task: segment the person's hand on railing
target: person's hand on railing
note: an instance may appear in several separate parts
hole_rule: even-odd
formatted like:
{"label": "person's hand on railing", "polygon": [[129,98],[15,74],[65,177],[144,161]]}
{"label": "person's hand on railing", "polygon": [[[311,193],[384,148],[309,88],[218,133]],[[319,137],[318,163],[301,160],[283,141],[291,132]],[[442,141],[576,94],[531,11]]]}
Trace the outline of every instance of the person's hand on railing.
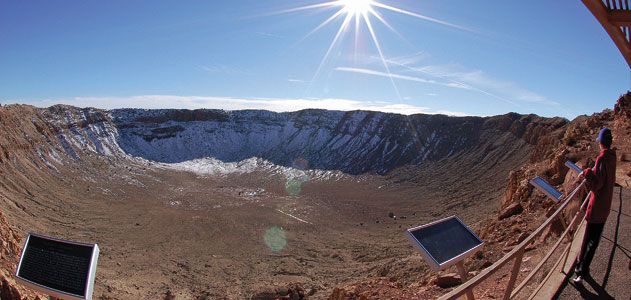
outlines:
{"label": "person's hand on railing", "polygon": [[[577,177],[576,182],[577,184],[581,184],[582,182],[586,180],[586,170],[582,171],[584,172],[579,173],[579,175]],[[584,190],[585,189],[585,185],[584,185],[580,188]]]}

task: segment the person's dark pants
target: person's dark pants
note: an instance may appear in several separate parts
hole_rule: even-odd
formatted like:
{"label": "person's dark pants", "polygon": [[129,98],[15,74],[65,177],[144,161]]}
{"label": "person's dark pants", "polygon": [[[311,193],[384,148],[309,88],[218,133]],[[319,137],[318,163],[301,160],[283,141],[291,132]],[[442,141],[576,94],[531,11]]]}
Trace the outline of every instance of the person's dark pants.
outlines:
{"label": "person's dark pants", "polygon": [[599,243],[605,223],[587,223],[586,229],[579,256],[577,259],[575,270],[576,275],[580,276],[584,276],[589,274],[589,268]]}

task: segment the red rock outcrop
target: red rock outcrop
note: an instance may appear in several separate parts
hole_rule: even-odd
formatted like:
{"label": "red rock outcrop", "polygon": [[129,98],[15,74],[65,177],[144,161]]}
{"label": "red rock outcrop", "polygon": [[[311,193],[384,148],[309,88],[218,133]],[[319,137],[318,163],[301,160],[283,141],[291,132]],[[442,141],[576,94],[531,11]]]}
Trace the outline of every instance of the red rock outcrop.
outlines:
{"label": "red rock outcrop", "polygon": [[43,296],[28,291],[18,285],[12,278],[12,272],[15,268],[21,248],[21,240],[19,236],[8,223],[1,211],[0,214],[0,295],[0,299],[5,300],[18,300],[41,299]]}

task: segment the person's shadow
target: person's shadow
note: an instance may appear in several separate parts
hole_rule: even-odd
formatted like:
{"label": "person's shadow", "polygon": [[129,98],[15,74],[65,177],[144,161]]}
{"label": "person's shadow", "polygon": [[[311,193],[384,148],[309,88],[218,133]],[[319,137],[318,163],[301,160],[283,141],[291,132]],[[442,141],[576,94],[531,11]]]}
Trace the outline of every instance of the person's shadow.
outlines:
{"label": "person's shadow", "polygon": [[[611,295],[589,275],[584,278],[583,284],[572,284],[581,295],[583,299],[615,299]],[[591,291],[585,287],[585,284],[589,284],[596,294]]]}
{"label": "person's shadow", "polygon": [[[568,274],[566,279],[552,299],[559,299],[562,291],[566,289],[568,285],[574,287],[580,294],[582,299],[616,299],[607,292],[603,286],[597,283],[591,275],[586,275],[583,279],[583,283],[576,284],[568,279],[574,277],[573,267],[572,271]],[[588,284],[593,290],[588,289],[585,285]]]}
{"label": "person's shadow", "polygon": [[619,202],[618,211],[614,236],[612,241],[604,237],[602,237],[606,239],[613,243],[613,246],[609,258],[605,275],[603,281],[603,288],[606,288],[609,278],[613,264],[613,262],[617,247],[620,247],[624,254],[627,254],[623,246],[619,245],[618,240],[620,225],[621,216],[623,208],[622,206],[623,204],[622,200],[623,198],[622,194],[623,192],[622,186],[620,186],[619,195]]}

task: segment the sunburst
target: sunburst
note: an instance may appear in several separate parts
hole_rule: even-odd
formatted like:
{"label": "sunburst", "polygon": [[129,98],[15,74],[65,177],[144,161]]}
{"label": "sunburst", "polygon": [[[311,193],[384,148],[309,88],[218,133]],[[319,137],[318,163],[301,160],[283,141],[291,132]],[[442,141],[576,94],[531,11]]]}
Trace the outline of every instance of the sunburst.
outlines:
{"label": "sunburst", "polygon": [[287,13],[308,10],[328,8],[337,8],[338,10],[332,15],[307,34],[302,40],[307,38],[335,20],[339,19],[343,19],[342,24],[335,34],[312,79],[310,85],[314,82],[321,72],[323,67],[328,60],[333,50],[348,31],[352,23],[354,23],[355,45],[357,49],[357,39],[361,26],[364,25],[368,30],[370,38],[376,49],[382,64],[386,71],[397,96],[401,99],[400,93],[396,85],[389,66],[388,61],[385,57],[381,44],[374,29],[373,18],[377,20],[398,35],[400,35],[384,18],[379,11],[380,9],[389,11],[441,25],[461,30],[471,31],[464,27],[441,20],[382,3],[376,0],[337,0],[298,7],[281,11],[278,13]]}
{"label": "sunburst", "polygon": [[371,0],[339,0],[340,4],[343,8],[346,13],[352,15],[365,15],[369,13],[373,9],[373,5],[375,1]]}

